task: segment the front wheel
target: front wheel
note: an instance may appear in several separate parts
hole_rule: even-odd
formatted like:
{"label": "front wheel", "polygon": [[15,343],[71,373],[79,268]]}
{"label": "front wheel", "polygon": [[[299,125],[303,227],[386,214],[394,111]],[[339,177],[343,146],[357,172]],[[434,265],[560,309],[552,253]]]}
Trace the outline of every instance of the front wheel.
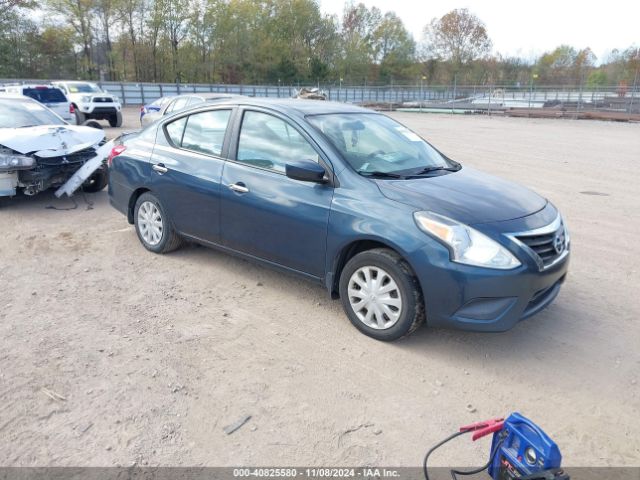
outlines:
{"label": "front wheel", "polygon": [[78,110],[78,107],[75,107],[75,113],[76,121],[76,125],[83,125],[86,119],[86,118],[85,114]]}
{"label": "front wheel", "polygon": [[110,126],[115,128],[116,127],[121,127],[122,125],[122,114],[121,112],[117,112],[117,113],[110,116],[108,120]]}
{"label": "front wheel", "polygon": [[351,258],[342,270],[339,287],[340,295],[344,310],[354,326],[367,335],[378,340],[391,341],[409,335],[423,323],[425,318],[425,309],[420,287],[409,265],[396,253],[389,249],[379,248],[362,252]]}
{"label": "front wheel", "polygon": [[83,190],[86,192],[93,193],[101,191],[107,186],[109,178],[109,173],[105,166],[101,166],[87,179],[83,185]]}
{"label": "front wheel", "polygon": [[141,195],[137,200],[134,209],[134,220],[136,232],[140,241],[146,249],[155,253],[166,253],[178,249],[182,242],[181,239],[174,229],[159,201],[153,194],[148,192]]}

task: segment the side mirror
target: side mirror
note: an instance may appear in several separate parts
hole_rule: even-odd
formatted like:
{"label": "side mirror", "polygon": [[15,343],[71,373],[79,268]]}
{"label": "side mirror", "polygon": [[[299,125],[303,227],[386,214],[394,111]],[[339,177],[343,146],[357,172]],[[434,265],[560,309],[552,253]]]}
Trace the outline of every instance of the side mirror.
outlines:
{"label": "side mirror", "polygon": [[292,179],[301,181],[319,183],[324,183],[327,181],[325,177],[326,173],[325,169],[317,163],[310,161],[306,161],[293,164],[286,164],[285,168],[286,176]]}

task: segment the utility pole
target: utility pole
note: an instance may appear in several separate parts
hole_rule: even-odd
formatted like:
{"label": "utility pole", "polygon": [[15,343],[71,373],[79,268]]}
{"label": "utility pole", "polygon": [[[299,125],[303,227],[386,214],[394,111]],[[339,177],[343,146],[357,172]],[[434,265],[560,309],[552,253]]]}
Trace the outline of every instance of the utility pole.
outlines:
{"label": "utility pole", "polygon": [[454,74],[454,82],[453,95],[453,99],[451,111],[451,114],[454,114],[455,105],[456,99],[457,79],[457,74],[458,73]]}
{"label": "utility pole", "polygon": [[[538,74],[534,73],[533,72],[530,79],[530,83],[529,102],[529,110],[531,109],[532,100],[533,90],[534,79],[538,78]],[[531,113],[531,112],[529,112],[528,115],[529,117]]]}
{"label": "utility pole", "polygon": [[629,115],[632,115],[632,109],[637,88],[638,75],[640,66],[640,48],[637,48],[635,57],[636,63],[636,67],[635,72],[634,81],[631,94],[631,100],[629,106]]}

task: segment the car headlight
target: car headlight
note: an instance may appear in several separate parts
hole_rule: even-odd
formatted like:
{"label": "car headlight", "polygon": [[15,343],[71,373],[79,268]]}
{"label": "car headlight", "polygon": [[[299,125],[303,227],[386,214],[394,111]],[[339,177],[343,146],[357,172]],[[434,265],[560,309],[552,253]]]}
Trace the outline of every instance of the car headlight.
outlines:
{"label": "car headlight", "polygon": [[20,155],[6,154],[0,153],[0,170],[7,171],[29,169],[33,168],[35,163],[33,158],[28,156]]}
{"label": "car headlight", "polygon": [[475,229],[446,217],[431,212],[421,211],[414,213],[414,218],[418,227],[425,232],[435,237],[449,247],[452,261],[468,265],[497,269],[512,269],[521,265],[520,261],[510,252],[501,245]]}
{"label": "car headlight", "polygon": [[89,103],[91,102],[92,98],[91,96],[82,96],[81,99],[82,102],[85,103]]}

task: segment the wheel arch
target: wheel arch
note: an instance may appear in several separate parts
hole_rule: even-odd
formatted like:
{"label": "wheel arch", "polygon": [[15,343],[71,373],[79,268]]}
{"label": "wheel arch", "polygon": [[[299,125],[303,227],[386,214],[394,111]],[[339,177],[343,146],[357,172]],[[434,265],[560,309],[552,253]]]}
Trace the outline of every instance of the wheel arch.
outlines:
{"label": "wheel arch", "polygon": [[143,194],[150,191],[150,189],[145,187],[141,187],[134,190],[129,199],[127,210],[127,219],[130,224],[134,224],[134,211],[135,205],[139,197]]}
{"label": "wheel arch", "polygon": [[363,238],[352,241],[341,248],[332,260],[331,269],[327,278],[327,287],[332,298],[335,299],[339,298],[339,284],[342,271],[347,262],[356,255],[362,252],[378,248],[383,248],[391,250],[401,257],[410,267],[421,289],[423,289],[413,267],[407,257],[398,247],[387,241],[376,238]]}

